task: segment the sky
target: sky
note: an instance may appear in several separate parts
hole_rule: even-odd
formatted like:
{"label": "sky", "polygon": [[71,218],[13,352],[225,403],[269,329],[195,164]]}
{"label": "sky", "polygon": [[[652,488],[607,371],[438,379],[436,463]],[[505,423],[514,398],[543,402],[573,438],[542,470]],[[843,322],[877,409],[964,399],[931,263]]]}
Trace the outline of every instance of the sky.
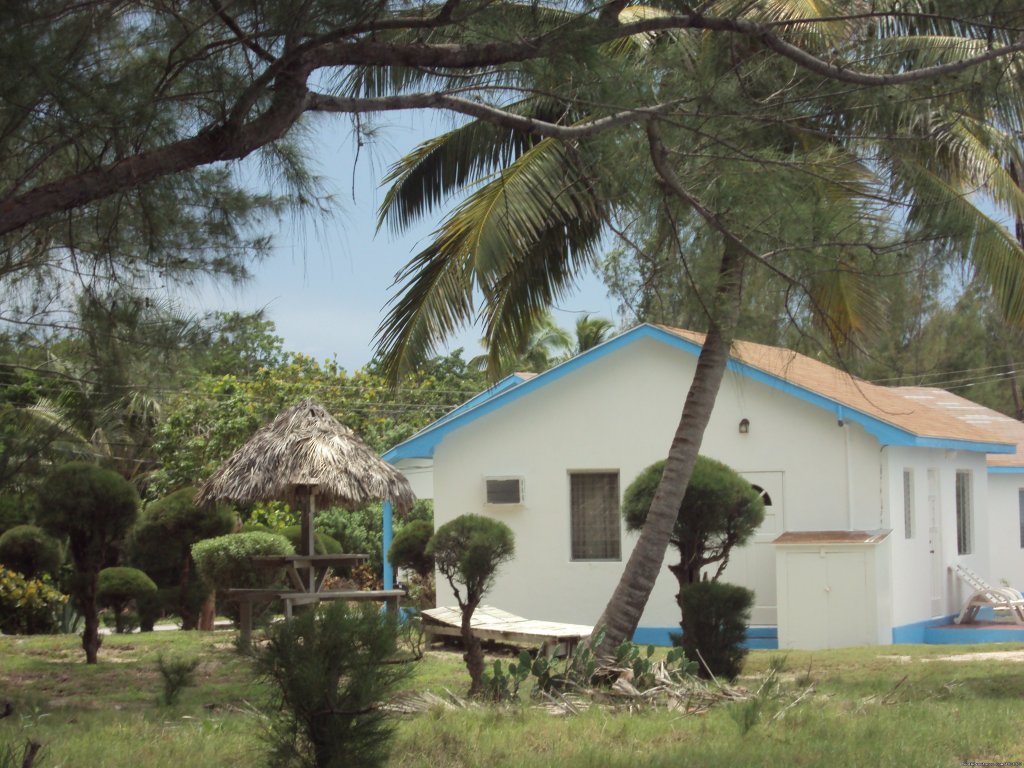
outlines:
{"label": "sky", "polygon": [[[328,191],[334,196],[333,215],[326,219],[299,218],[282,221],[270,258],[253,267],[254,278],[241,288],[207,286],[189,300],[196,310],[235,310],[249,312],[264,308],[288,351],[303,353],[321,360],[334,358],[350,372],[366,364],[373,355],[373,336],[386,313],[386,303],[396,292],[391,288],[396,273],[415,253],[427,244],[429,235],[441,222],[440,214],[399,239],[386,230],[376,233],[376,210],[386,191],[378,186],[392,162],[421,141],[446,127],[424,115],[407,115],[384,124],[378,140],[356,152],[349,123],[342,118],[318,115],[309,138],[317,171],[323,177]],[[579,314],[589,313],[617,321],[616,308],[596,273],[582,278],[575,293],[561,301],[554,314],[557,323],[571,331]],[[467,359],[482,353],[479,329],[469,328],[453,337],[442,352],[464,347]]]}

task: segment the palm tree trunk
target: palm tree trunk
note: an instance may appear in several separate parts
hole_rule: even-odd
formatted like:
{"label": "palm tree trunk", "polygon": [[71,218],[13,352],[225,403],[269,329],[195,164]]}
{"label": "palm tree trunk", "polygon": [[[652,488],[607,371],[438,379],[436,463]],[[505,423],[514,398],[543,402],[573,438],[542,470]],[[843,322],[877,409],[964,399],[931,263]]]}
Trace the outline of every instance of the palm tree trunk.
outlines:
{"label": "palm tree trunk", "polygon": [[666,465],[648,515],[618,584],[595,627],[605,627],[604,642],[595,650],[599,656],[611,656],[622,642],[631,638],[638,624],[662,566],[675,522],[696,461],[704,432],[710,418],[726,367],[739,311],[742,281],[742,252],[726,238],[707,335],[668,455]]}

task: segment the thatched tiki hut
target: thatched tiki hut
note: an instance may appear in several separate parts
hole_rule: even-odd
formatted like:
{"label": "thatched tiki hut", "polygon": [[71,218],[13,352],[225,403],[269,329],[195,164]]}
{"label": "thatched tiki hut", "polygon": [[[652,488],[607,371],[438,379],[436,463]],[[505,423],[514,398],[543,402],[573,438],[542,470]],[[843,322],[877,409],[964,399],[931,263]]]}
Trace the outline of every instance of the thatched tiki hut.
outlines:
{"label": "thatched tiki hut", "polygon": [[373,501],[389,502],[399,514],[409,511],[415,499],[409,483],[401,473],[379,457],[351,430],[336,420],[323,406],[307,399],[281,413],[273,422],[257,431],[247,443],[224,462],[200,488],[196,498],[197,504],[209,504],[218,501],[249,503],[260,501],[284,501],[301,511],[302,535],[298,554],[313,556],[313,519],[317,506],[339,505],[349,509],[357,509]]}

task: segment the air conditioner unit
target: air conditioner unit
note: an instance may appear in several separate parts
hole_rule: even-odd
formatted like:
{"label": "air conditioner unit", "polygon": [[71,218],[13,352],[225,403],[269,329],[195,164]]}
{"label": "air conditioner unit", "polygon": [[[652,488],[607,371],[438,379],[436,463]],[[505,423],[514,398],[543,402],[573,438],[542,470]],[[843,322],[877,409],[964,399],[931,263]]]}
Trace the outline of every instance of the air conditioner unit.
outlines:
{"label": "air conditioner unit", "polygon": [[491,505],[518,505],[523,503],[524,481],[522,477],[490,477],[485,479],[486,489],[486,504]]}

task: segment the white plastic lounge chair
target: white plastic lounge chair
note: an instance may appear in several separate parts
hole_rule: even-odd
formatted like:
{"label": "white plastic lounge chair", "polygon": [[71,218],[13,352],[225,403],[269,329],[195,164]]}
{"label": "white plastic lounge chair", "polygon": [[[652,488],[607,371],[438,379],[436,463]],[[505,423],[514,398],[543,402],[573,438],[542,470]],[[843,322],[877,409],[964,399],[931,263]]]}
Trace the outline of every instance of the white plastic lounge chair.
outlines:
{"label": "white plastic lounge chair", "polygon": [[957,565],[953,569],[957,576],[974,590],[955,621],[956,625],[975,622],[980,608],[987,606],[1000,613],[1009,613],[1015,624],[1024,625],[1024,595],[1017,590],[1009,587],[992,587],[973,571],[961,565]]}

